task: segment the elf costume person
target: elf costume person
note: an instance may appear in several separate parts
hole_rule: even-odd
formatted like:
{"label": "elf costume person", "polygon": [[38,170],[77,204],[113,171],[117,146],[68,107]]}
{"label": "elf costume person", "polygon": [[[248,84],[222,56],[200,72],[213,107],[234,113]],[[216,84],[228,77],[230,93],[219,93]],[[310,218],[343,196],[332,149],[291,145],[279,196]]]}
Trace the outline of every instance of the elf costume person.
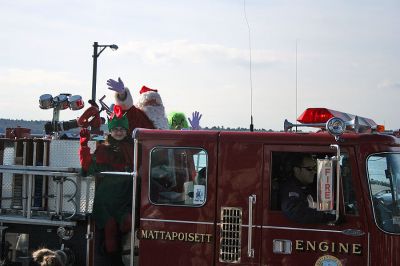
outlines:
{"label": "elf costume person", "polygon": [[[93,216],[96,228],[96,248],[95,265],[123,265],[121,253],[121,240],[122,236],[131,230],[131,222],[132,178],[125,176],[106,176],[97,177],[95,196],[93,206]],[[108,118],[108,126],[110,133],[106,138],[105,142],[98,145],[94,154],[90,154],[90,150],[87,144],[90,137],[89,131],[85,128],[81,129],[80,136],[80,145],[79,153],[83,174],[94,175],[102,171],[132,171],[133,167],[133,141],[128,134],[129,127],[127,115],[122,110],[121,106],[115,105],[113,114]]]}
{"label": "elf costume person", "polygon": [[121,106],[123,110],[127,112],[127,116],[129,121],[129,132],[132,133],[135,128],[164,129],[168,129],[168,124],[163,103],[157,90],[151,89],[145,86],[142,87],[140,91],[140,96],[136,105],[134,105],[132,96],[130,91],[124,84],[120,78],[118,78],[118,82],[112,79],[107,80],[108,89],[115,91],[115,100],[116,104]]}

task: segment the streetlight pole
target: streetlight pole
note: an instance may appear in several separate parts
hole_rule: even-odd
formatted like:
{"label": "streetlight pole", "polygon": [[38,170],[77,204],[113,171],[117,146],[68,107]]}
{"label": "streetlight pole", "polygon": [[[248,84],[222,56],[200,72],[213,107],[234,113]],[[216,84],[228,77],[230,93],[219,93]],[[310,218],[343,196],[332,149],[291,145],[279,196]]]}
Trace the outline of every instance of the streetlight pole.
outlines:
{"label": "streetlight pole", "polygon": [[[110,45],[99,45],[98,42],[94,42],[93,47],[94,48],[93,53],[93,66],[92,85],[92,96],[91,98],[94,102],[95,100],[96,96],[96,92],[97,74],[97,59],[104,50],[105,48],[109,47],[113,50],[117,50],[118,48],[118,46],[114,44]],[[100,47],[102,48],[98,53],[98,48]]]}
{"label": "streetlight pole", "polygon": [[98,47],[98,42],[94,42],[93,47],[94,47],[93,58],[93,68],[92,85],[92,100],[95,101],[96,94],[96,90],[97,72],[97,61],[98,53],[97,55]]}

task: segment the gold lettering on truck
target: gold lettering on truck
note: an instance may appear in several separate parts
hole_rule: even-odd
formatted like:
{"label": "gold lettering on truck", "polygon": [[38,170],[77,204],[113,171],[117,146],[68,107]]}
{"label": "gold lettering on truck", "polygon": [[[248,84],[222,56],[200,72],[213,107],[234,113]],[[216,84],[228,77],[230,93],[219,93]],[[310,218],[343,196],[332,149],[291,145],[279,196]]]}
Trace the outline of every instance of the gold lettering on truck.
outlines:
{"label": "gold lettering on truck", "polygon": [[353,244],[352,247],[352,253],[354,254],[361,255],[362,249],[362,248],[361,244]]}
{"label": "gold lettering on truck", "polygon": [[325,252],[329,250],[329,247],[327,242],[320,242],[318,247],[320,251]]}
{"label": "gold lettering on truck", "polygon": [[344,244],[343,243],[339,243],[339,253],[343,253],[347,254],[349,251],[348,247],[348,243]]}
{"label": "gold lettering on truck", "polygon": [[316,243],[315,241],[307,241],[306,244],[306,250],[308,250],[315,251]]}
{"label": "gold lettering on truck", "polygon": [[180,241],[184,242],[201,243],[211,243],[212,241],[212,234],[197,233],[191,232],[181,232],[154,230],[148,230],[142,229],[141,231],[140,238],[142,239],[157,240]]}
{"label": "gold lettering on truck", "polygon": [[317,242],[319,241],[301,240],[295,240],[294,248],[296,251],[307,252],[320,252],[324,253],[329,252],[341,254],[358,255],[362,255],[362,244],[357,243],[353,243],[331,242],[325,241]]}
{"label": "gold lettering on truck", "polygon": [[301,251],[305,250],[304,249],[304,246],[303,245],[304,241],[300,240],[295,240],[295,249]]}

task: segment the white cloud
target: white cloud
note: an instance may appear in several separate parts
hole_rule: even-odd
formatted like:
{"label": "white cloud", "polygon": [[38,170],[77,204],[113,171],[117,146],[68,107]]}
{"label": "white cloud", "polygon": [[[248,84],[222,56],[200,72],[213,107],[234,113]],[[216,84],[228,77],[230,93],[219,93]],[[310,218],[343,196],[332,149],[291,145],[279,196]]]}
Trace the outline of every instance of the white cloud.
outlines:
{"label": "white cloud", "polygon": [[12,69],[8,69],[1,71],[0,79],[0,83],[3,86],[9,86],[14,87],[21,86],[23,87],[35,85],[46,85],[50,84],[61,83],[69,85],[77,85],[77,81],[72,79],[70,74],[66,72],[54,72],[46,70],[38,69],[18,69],[14,68]]}
{"label": "white cloud", "polygon": [[389,80],[386,80],[382,81],[382,82],[378,84],[378,89],[382,89],[387,90],[387,89],[394,90],[400,90],[400,82],[394,82]]}
{"label": "white cloud", "polygon": [[[145,63],[157,65],[162,64],[170,65],[177,64],[181,62],[188,62],[197,64],[204,63],[216,62],[241,65],[247,67],[249,63],[249,50],[229,47],[217,44],[193,43],[186,40],[177,40],[166,42],[150,41],[132,41],[124,45],[124,51],[120,52],[138,57]],[[280,52],[264,50],[252,50],[252,63],[260,67],[276,64],[290,59],[290,55],[283,54]]]}

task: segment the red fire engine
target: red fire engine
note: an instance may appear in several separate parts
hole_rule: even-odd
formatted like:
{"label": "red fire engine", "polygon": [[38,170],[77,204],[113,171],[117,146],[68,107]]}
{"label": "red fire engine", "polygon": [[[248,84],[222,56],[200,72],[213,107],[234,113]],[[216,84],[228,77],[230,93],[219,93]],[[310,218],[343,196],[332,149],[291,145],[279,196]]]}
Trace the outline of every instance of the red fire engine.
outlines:
{"label": "red fire engine", "polygon": [[[133,181],[132,210],[132,234],[126,245],[127,255],[130,265],[150,266],[155,265],[378,265],[400,265],[400,140],[393,135],[380,133],[383,128],[370,119],[322,108],[309,108],[298,118],[299,124],[284,123],[284,132],[178,131],[135,129],[135,157],[133,173],[102,173],[110,178],[114,175],[130,175]],[[71,140],[17,140],[3,139],[0,145],[2,182],[0,229],[2,240],[2,260],[23,261],[30,251],[42,244],[54,248],[64,247],[73,259],[75,265],[93,265],[93,235],[95,231],[90,216],[95,187],[95,177],[82,178],[79,173],[76,153],[79,143]],[[304,223],[288,219],[281,210],[281,191],[285,180],[289,177],[294,156],[308,155],[317,161],[317,200],[314,207],[320,212],[332,214],[332,220],[326,223]],[[319,132],[298,132],[292,129],[306,126],[319,127]],[[22,250],[19,242],[24,242]]]}

